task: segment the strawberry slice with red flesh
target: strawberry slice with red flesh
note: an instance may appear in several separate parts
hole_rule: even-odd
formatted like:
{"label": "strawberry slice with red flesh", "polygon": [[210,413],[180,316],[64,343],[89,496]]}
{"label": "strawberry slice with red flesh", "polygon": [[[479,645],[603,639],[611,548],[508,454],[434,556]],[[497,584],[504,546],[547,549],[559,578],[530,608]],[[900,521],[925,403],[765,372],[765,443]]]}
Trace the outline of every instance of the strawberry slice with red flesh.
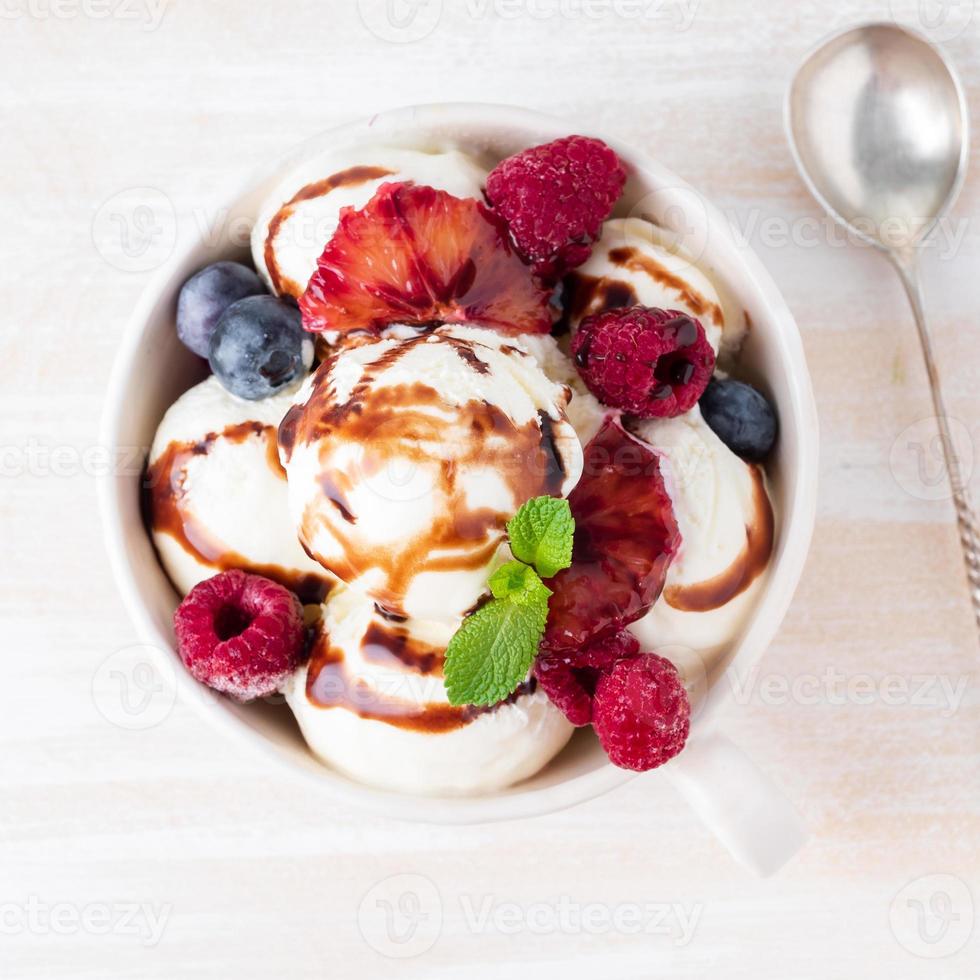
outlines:
{"label": "strawberry slice with red flesh", "polygon": [[549,602],[549,618],[542,649],[554,651],[580,649],[593,640],[617,632],[644,615],[661,595],[669,565],[679,546],[681,538],[656,453],[625,430],[616,416],[609,416],[585,450],[584,474],[568,499],[576,523],[571,566],[547,582],[554,593]]}
{"label": "strawberry slice with red flesh", "polygon": [[552,324],[551,291],[543,287],[513,248],[505,222],[477,200],[459,198],[427,186],[401,182],[383,184],[363,209],[344,208],[337,228],[318,261],[318,267],[299,302],[305,328],[310,332],[377,330],[394,323],[415,324],[469,322],[511,333],[549,333]]}

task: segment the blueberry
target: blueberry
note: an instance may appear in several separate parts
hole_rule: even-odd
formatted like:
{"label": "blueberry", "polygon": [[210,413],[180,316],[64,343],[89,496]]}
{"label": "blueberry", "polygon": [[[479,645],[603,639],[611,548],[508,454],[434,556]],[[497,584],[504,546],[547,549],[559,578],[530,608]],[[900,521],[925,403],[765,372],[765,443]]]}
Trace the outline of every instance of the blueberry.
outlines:
{"label": "blueberry", "polygon": [[177,333],[182,342],[195,353],[207,359],[212,334],[219,318],[231,304],[245,297],[266,293],[264,283],[253,270],[239,263],[227,261],[221,261],[210,265],[199,271],[184,283],[179,294],[177,309]]}
{"label": "blueberry", "polygon": [[232,304],[219,319],[211,339],[209,357],[211,369],[225,389],[242,399],[257,400],[271,396],[297,379],[310,367],[313,357],[313,344],[309,334],[303,330],[298,309],[270,295],[248,297]]}
{"label": "blueberry", "polygon": [[729,379],[712,379],[699,402],[702,414],[706,422],[728,448],[745,460],[760,461],[769,453],[775,441],[778,427],[774,409],[764,395],[749,384]]}

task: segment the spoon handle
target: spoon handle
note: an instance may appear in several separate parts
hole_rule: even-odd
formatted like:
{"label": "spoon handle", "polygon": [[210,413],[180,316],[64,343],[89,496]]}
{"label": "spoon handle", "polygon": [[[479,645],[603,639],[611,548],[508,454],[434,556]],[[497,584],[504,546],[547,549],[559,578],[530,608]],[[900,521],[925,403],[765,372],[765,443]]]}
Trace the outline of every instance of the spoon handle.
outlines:
{"label": "spoon handle", "polygon": [[977,625],[980,631],[980,530],[970,501],[959,458],[951,436],[938,373],[933,354],[930,336],[924,314],[921,286],[914,261],[897,261],[896,264],[912,306],[926,369],[946,467],[950,483],[970,592],[970,597]]}

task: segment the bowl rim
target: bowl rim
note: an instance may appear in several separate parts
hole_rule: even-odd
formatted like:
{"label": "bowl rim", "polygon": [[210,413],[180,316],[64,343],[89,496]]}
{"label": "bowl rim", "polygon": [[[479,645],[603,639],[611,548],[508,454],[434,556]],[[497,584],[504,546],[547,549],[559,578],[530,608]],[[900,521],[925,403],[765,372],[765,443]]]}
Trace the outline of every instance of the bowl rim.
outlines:
{"label": "bowl rim", "polygon": [[[160,667],[174,676],[178,696],[215,728],[279,764],[281,768],[329,793],[333,800],[361,810],[412,821],[455,824],[517,819],[557,811],[602,795],[638,775],[608,764],[552,785],[523,788],[519,785],[499,793],[473,797],[408,796],[358,784],[322,765],[312,770],[290,759],[266,737],[235,717],[212,692],[205,692],[182,670],[175,670],[172,639],[158,631],[141,590],[136,569],[127,548],[118,474],[108,472],[98,475],[99,501],[106,547],[116,584],[137,634],[158,659]],[[769,575],[728,669],[752,667],[764,654],[786,614],[804,567],[816,516],[819,435],[815,402],[800,333],[790,310],[765,267],[752,250],[738,240],[724,215],[685,181],[647,155],[590,126],[590,134],[605,140],[625,160],[654,178],[656,185],[695,195],[704,210],[705,227],[737,248],[740,273],[753,287],[772,320],[780,325],[773,342],[789,380],[789,400],[798,444],[799,470],[792,494],[781,514],[783,542],[780,575]],[[488,103],[457,102],[416,105],[393,109],[319,132],[221,199],[227,209],[279,172],[284,164],[325,140],[351,146],[359,134],[374,141],[386,130],[401,131],[413,126],[430,132],[455,128],[475,139],[481,133],[505,131],[516,136],[546,133],[552,139],[575,130],[564,118],[515,106]],[[108,385],[101,424],[100,444],[114,450],[119,444],[126,389],[137,365],[150,315],[170,286],[175,271],[197,248],[206,247],[199,229],[180,236],[169,259],[151,276],[125,326]],[[731,699],[731,684],[714,682],[699,712],[692,739],[707,735],[716,725],[718,712]]]}

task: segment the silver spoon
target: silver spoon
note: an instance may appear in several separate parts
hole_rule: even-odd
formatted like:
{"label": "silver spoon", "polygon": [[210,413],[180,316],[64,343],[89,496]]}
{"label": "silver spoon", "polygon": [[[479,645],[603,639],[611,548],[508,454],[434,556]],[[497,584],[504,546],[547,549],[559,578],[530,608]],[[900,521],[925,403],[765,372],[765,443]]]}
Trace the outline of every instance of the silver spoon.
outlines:
{"label": "silver spoon", "polygon": [[980,537],[949,428],[924,311],[917,263],[921,246],[954,201],[965,175],[968,155],[968,118],[963,90],[952,67],[928,40],[893,23],[876,23],[846,30],[825,40],[807,56],[791,83],[786,103],[786,127],[796,163],[811,192],[832,217],[859,238],[881,250],[896,268],[911,302],[928,377],[956,513],[974,613],[980,629]]}

